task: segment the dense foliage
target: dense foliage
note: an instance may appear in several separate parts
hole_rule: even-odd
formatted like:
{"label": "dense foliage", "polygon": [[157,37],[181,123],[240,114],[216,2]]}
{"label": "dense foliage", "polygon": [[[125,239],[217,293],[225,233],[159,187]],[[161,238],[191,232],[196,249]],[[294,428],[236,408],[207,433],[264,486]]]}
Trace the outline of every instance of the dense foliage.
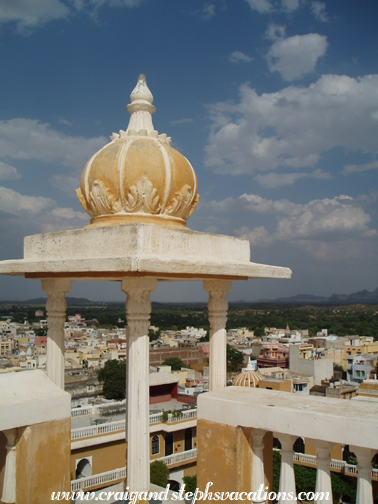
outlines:
{"label": "dense foliage", "polygon": [[162,366],[163,365],[171,366],[171,370],[174,371],[182,370],[181,369],[182,367],[185,368],[191,367],[189,366],[184,364],[184,363],[180,358],[176,357],[168,357],[162,362]]}
{"label": "dense foliage", "polygon": [[169,474],[169,470],[167,466],[162,461],[156,460],[150,464],[150,481],[151,483],[165,488],[168,484]]}
{"label": "dense foliage", "polygon": [[195,491],[197,487],[197,476],[184,476],[182,479],[185,485],[185,492],[188,492],[195,493]]}
{"label": "dense foliage", "polygon": [[241,352],[231,347],[227,343],[227,371],[236,372],[239,364],[242,364],[244,360],[244,354]]}
{"label": "dense foliage", "polygon": [[[246,327],[250,330],[254,330],[256,336],[263,336],[265,327],[285,328],[288,324],[291,330],[308,329],[311,337],[322,329],[327,329],[329,334],[335,334],[339,336],[352,335],[373,336],[378,340],[378,323],[377,306],[371,305],[354,305],[334,307],[308,306],[303,307],[262,304],[230,304],[228,315],[227,328]],[[181,330],[188,326],[201,327],[209,331],[208,311],[205,304],[168,304],[152,303],[151,325],[157,326],[161,330]],[[99,303],[98,305],[72,306],[67,307],[67,315],[73,315],[79,313],[88,320],[96,319],[100,327],[125,327],[125,307],[123,303]],[[39,320],[35,317],[35,310],[44,306],[18,305],[0,304],[0,317],[11,316],[12,320],[22,322],[26,319],[30,322]],[[155,337],[151,332],[150,337]]]}
{"label": "dense foliage", "polygon": [[97,371],[98,378],[100,382],[103,382],[103,392],[107,400],[108,399],[120,400],[125,398],[125,390],[126,368],[126,362],[122,360],[107,360],[103,368]]}

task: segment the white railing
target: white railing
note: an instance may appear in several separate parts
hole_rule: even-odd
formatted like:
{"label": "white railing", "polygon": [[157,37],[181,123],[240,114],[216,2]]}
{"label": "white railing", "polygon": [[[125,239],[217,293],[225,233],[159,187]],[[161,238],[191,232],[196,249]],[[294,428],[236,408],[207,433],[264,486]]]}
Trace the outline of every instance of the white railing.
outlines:
{"label": "white railing", "polygon": [[[90,476],[85,477],[71,481],[71,491],[76,492],[90,488],[110,483],[122,479],[126,477],[126,467],[120,468]],[[189,460],[195,459],[197,455],[197,449],[187,451],[169,456],[156,459],[164,462],[168,466]]]}
{"label": "white railing", "polygon": [[[378,430],[378,406],[365,401],[347,401],[338,399],[312,396],[299,396],[275,391],[232,386],[198,397],[198,417],[201,421],[217,423],[236,429],[242,427],[250,430],[252,441],[250,445],[252,463],[251,484],[253,488],[259,488],[265,482],[264,453],[264,438],[268,432],[281,442],[281,474],[279,492],[297,494],[293,462],[307,464],[317,470],[315,492],[324,492],[323,496],[332,492],[332,483],[330,469],[338,470],[357,479],[356,504],[373,504],[372,479],[378,477],[378,469],[372,469],[371,461],[378,449],[378,438],[375,434]],[[244,462],[237,457],[245,457],[245,451],[235,442],[231,451],[229,444],[223,449],[218,446],[215,454],[211,456],[211,444],[208,445],[209,454],[206,459],[208,470],[207,476],[214,484],[214,491],[223,484],[215,472],[211,474],[211,468],[223,453],[229,458],[233,457],[233,463],[238,464]],[[358,461],[358,466],[330,458],[331,449],[336,445],[348,445]],[[293,446],[299,438],[306,439],[316,450],[316,456],[298,453],[293,453]],[[200,433],[198,439],[199,445],[204,442],[204,433]],[[323,497],[317,504],[326,504]],[[199,471],[203,462],[201,457],[199,463]]]}
{"label": "white railing", "polygon": [[[345,461],[336,459],[331,459],[330,464],[330,469],[337,469],[341,470],[345,472],[345,474],[354,475],[354,476],[358,475],[358,470],[356,465],[346,463]],[[304,454],[300,453],[294,453],[293,457],[293,461],[302,463],[310,465],[317,466],[317,457],[313,455]],[[374,478],[378,477],[378,469],[372,469],[372,477]]]}
{"label": "white railing", "polygon": [[365,394],[372,395],[378,395],[378,390],[368,389],[360,389],[359,391],[359,395]]}
{"label": "white railing", "polygon": [[119,431],[125,430],[126,426],[125,420],[121,421],[111,422],[104,424],[95,426],[79,428],[71,430],[71,440],[75,440],[84,438],[91,437],[114,432]]}
{"label": "white railing", "polygon": [[84,490],[88,488],[98,486],[112,482],[122,479],[126,477],[126,467],[122,468],[118,468],[114,470],[101,473],[96,475],[85,477],[71,481],[71,491],[77,491]]}
{"label": "white railing", "polygon": [[192,449],[187,451],[162,457],[158,459],[155,459],[163,462],[168,466],[172,465],[188,460],[195,459],[197,456],[197,451],[196,449]]}
{"label": "white railing", "polygon": [[[91,437],[114,432],[125,430],[126,424],[125,420],[121,420],[123,421],[109,422],[103,424],[94,426],[78,428],[71,430],[71,440],[74,440]],[[173,423],[179,421],[184,421],[196,418],[197,414],[197,409],[183,411],[178,417],[174,417],[170,414],[167,421],[168,424]],[[162,413],[155,413],[150,415],[150,424],[162,423]]]}
{"label": "white railing", "polygon": [[153,424],[157,423],[161,423],[162,421],[162,413],[155,413],[150,415],[149,420],[150,425]]}
{"label": "white railing", "polygon": [[196,409],[193,409],[189,410],[181,411],[181,414],[178,416],[169,415],[168,423],[172,423],[189,419],[198,417],[197,416],[197,411]]}
{"label": "white railing", "polygon": [[100,414],[104,412],[104,410],[108,409],[112,407],[121,407],[126,407],[126,400],[118,402],[117,401],[96,405],[80,407],[72,408],[71,411],[71,418],[86,416],[92,416],[90,415]]}

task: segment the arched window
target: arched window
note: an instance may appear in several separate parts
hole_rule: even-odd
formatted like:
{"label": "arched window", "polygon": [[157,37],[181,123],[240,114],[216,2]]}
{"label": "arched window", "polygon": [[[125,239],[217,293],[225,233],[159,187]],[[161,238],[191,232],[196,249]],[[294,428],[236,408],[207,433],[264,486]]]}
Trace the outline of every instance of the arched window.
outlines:
{"label": "arched window", "polygon": [[191,450],[192,448],[192,428],[189,428],[185,430],[185,451]]}
{"label": "arched window", "polygon": [[294,452],[301,453],[305,454],[305,446],[303,438],[299,437],[300,438],[297,438],[293,446]]}
{"label": "arched window", "polygon": [[349,464],[356,465],[357,461],[356,455],[352,452],[351,453],[349,445],[345,445],[343,448],[343,461],[347,462]]}
{"label": "arched window", "polygon": [[92,457],[88,457],[90,458],[84,458],[78,461],[77,460],[76,471],[76,479],[87,477],[92,475],[92,467],[91,463],[92,461]]}
{"label": "arched window", "polygon": [[173,433],[167,433],[165,436],[165,456],[172,455],[173,453]]}
{"label": "arched window", "polygon": [[159,446],[159,438],[156,434],[155,436],[153,436],[151,443],[151,454],[154,455],[159,454],[160,447]]}
{"label": "arched window", "polygon": [[281,449],[281,444],[279,440],[277,440],[279,439],[274,437],[273,440],[273,448],[280,449]]}

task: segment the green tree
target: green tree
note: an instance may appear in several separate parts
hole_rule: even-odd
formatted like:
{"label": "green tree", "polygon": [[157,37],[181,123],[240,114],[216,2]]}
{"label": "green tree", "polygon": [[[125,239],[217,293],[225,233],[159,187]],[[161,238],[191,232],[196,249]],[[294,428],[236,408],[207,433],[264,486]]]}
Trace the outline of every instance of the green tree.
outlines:
{"label": "green tree", "polygon": [[39,327],[41,328],[36,328],[34,331],[35,335],[38,336],[47,336],[47,328],[43,327]]}
{"label": "green tree", "polygon": [[151,483],[165,488],[168,484],[169,474],[169,470],[167,466],[162,461],[156,460],[150,464],[150,481]]}
{"label": "green tree", "polygon": [[160,338],[161,331],[159,330],[155,331],[151,329],[149,329],[148,332],[148,336],[150,341],[154,341]]}
{"label": "green tree", "polygon": [[125,391],[126,369],[126,362],[122,360],[107,360],[103,368],[97,371],[98,378],[100,382],[103,382],[103,392],[106,398],[107,399],[111,399],[120,400],[125,398]]}
{"label": "green tree", "polygon": [[227,343],[227,370],[229,371],[236,372],[237,370],[238,365],[243,363],[244,359],[244,354],[241,352],[231,347]]}
{"label": "green tree", "polygon": [[176,357],[168,357],[162,362],[162,366],[163,365],[171,366],[171,370],[174,371],[180,370],[183,367],[189,368],[190,366],[184,364],[184,363],[180,358]]}
{"label": "green tree", "polygon": [[197,487],[197,477],[196,475],[194,476],[184,476],[182,479],[185,485],[185,493],[188,492],[194,493]]}

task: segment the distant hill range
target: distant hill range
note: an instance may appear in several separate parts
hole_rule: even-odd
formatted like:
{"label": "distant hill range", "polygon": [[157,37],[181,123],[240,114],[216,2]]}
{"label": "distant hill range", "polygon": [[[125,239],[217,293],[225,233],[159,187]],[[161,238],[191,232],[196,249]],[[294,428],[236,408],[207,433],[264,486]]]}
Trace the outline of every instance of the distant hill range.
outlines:
{"label": "distant hill range", "polygon": [[[319,305],[317,306],[331,305],[335,306],[339,305],[365,304],[378,305],[378,287],[375,291],[371,292],[364,290],[348,295],[342,294],[333,294],[328,297],[317,296],[306,294],[302,294],[291,297],[272,299],[261,299],[253,302],[242,300],[235,302],[230,302],[230,305],[257,305],[261,304],[278,305],[296,305],[300,306],[309,305]],[[87,298],[77,298],[67,296],[66,301],[68,306],[78,306],[123,305],[124,302],[105,301],[101,302],[88,300]],[[0,305],[27,305],[44,306],[47,300],[44,296],[37,298],[31,299],[24,301],[0,301]],[[168,303],[152,302],[152,308],[163,308],[169,305],[177,306],[182,305],[206,305],[206,303],[196,302]]]}
{"label": "distant hill range", "polygon": [[333,294],[328,297],[317,296],[304,294],[297,295],[293,297],[283,298],[279,298],[272,300],[266,300],[266,299],[257,301],[257,303],[286,304],[290,304],[305,305],[309,304],[316,305],[339,305],[362,304],[378,304],[378,288],[372,292],[364,290],[348,295],[342,294]]}
{"label": "distant hill range", "polygon": [[[40,306],[46,304],[47,298],[45,297],[40,297],[23,301],[0,301],[1,304],[28,305],[33,305]],[[94,302],[84,298],[66,297],[66,302],[68,306],[76,306],[95,305],[106,304],[101,302]]]}

